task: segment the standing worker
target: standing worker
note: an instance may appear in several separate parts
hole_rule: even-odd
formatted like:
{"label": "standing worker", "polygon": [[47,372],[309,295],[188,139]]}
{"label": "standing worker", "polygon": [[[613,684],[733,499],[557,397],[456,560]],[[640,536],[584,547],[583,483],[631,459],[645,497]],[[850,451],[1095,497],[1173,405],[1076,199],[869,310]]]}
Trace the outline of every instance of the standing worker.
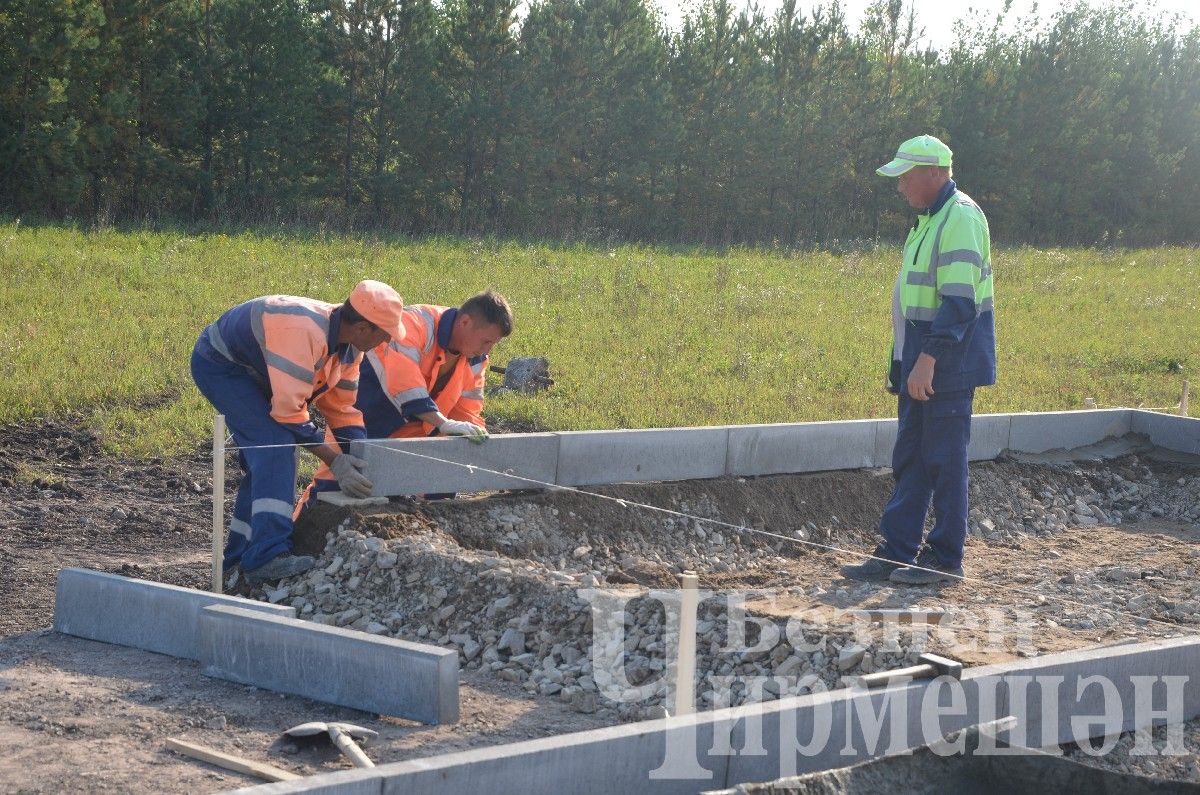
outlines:
{"label": "standing worker", "polygon": [[401,335],[402,300],[395,290],[379,281],[365,280],[356,285],[345,303],[340,305],[280,294],[254,299],[229,310],[202,332],[190,358],[193,378],[201,392],[224,417],[238,447],[242,475],[223,559],[227,568],[239,563],[248,583],[258,584],[300,574],[315,565],[312,557],[291,555],[296,473],[295,445],[304,445],[328,467],[346,493],[367,497],[373,486],[362,471],[366,463],[322,441],[322,433],[311,420],[308,407],[313,401],[321,410],[333,437],[344,441],[366,438],[362,415],[355,406],[362,353]]}
{"label": "standing worker", "polygon": [[[403,310],[403,335],[366,353],[356,405],[361,410],[369,438],[415,438],[438,435],[462,436],[481,444],[489,437],[481,414],[489,353],[495,345],[513,331],[513,316],[507,300],[493,290],[487,290],[470,298],[458,308],[429,305],[410,305]],[[317,493],[339,488],[330,469],[322,467],[305,493],[297,513],[310,506]],[[337,443],[327,435],[327,443]]]}
{"label": "standing worker", "polygon": [[[915,585],[961,579],[968,510],[968,448],[974,389],[996,383],[996,369],[993,289],[988,222],[980,206],[958,189],[952,178],[952,151],[934,136],[922,135],[902,143],[892,161],[876,170],[881,176],[898,177],[898,190],[919,215],[905,242],[903,262],[893,295],[893,350],[886,389],[898,397],[898,429],[892,463],[896,486],[879,522],[883,539],[866,562],[842,567],[843,576],[860,580],[884,580]],[[922,537],[931,498],[936,519],[922,550]]]}

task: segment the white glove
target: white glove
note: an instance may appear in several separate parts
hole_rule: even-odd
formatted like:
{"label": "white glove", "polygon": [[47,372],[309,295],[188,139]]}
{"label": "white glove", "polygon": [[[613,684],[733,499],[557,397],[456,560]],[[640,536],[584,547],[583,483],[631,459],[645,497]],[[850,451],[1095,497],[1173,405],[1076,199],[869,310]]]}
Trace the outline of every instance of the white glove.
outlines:
{"label": "white glove", "polygon": [[363,498],[371,496],[374,484],[362,473],[368,463],[364,460],[346,453],[342,453],[336,456],[329,467],[335,476],[342,491],[353,498]]}
{"label": "white glove", "polygon": [[439,431],[443,434],[449,436],[463,436],[473,443],[481,444],[489,438],[489,434],[484,427],[468,422],[448,419],[439,426]]}

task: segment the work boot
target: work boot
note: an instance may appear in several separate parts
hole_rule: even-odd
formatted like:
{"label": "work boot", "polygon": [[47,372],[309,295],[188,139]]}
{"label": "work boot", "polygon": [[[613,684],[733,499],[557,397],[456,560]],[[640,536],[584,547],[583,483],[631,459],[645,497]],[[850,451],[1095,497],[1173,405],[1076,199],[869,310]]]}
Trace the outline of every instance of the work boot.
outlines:
{"label": "work boot", "polygon": [[892,582],[908,585],[925,585],[940,582],[961,580],[965,574],[962,566],[950,567],[941,564],[930,549],[925,548],[918,556],[914,566],[903,567],[894,570],[888,578]]}
{"label": "work boot", "polygon": [[315,559],[310,556],[297,556],[290,553],[282,553],[267,563],[252,570],[243,570],[243,574],[248,584],[255,585],[277,581],[281,579],[298,575],[311,569],[315,564]]}
{"label": "work boot", "polygon": [[840,573],[847,578],[862,581],[880,581],[887,580],[893,571],[901,568],[904,564],[891,561],[869,558],[859,564],[841,566]]}

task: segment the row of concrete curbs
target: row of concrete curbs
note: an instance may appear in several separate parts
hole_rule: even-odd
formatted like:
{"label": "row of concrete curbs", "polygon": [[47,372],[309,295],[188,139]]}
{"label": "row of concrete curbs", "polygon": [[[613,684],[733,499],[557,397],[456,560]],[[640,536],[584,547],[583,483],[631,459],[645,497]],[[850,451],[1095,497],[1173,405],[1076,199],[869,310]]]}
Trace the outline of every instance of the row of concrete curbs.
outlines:
{"label": "row of concrete curbs", "polygon": [[455,723],[459,718],[458,653],[453,650],[299,620],[293,608],[83,569],[67,568],[60,571],[57,583],[54,628],[61,633],[199,661],[204,675],[342,706],[433,724]]}

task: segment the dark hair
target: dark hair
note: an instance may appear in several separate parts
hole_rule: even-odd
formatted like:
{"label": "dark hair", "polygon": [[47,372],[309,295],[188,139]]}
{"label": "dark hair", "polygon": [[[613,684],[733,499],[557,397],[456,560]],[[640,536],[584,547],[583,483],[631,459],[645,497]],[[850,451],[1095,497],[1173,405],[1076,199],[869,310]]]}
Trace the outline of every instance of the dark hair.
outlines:
{"label": "dark hair", "polygon": [[486,324],[498,326],[506,338],[511,333],[513,326],[513,316],[511,308],[504,297],[492,290],[488,289],[470,298],[461,306],[459,311],[473,318]]}
{"label": "dark hair", "polygon": [[363,317],[352,305],[349,300],[346,300],[341,307],[341,322],[344,324],[351,324],[367,322],[374,326],[375,324]]}

